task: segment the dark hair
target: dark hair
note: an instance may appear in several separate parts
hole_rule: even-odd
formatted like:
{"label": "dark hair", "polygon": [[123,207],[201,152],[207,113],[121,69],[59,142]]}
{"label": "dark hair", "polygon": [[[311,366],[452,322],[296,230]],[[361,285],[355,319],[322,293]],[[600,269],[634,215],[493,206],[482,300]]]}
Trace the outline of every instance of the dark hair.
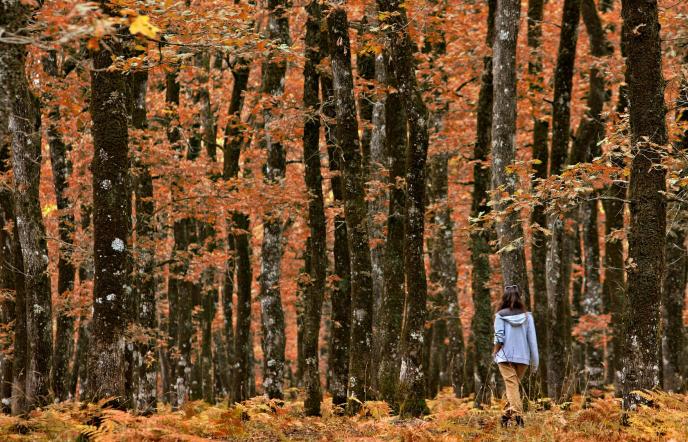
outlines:
{"label": "dark hair", "polygon": [[524,303],[522,302],[520,290],[518,285],[509,285],[504,288],[504,292],[500,306],[499,310],[505,309],[526,310]]}

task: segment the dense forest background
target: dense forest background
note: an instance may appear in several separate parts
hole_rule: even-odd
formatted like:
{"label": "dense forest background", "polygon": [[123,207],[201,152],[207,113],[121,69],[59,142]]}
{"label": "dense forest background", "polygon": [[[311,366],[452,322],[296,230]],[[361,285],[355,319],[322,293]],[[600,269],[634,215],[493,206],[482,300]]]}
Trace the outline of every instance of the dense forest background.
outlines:
{"label": "dense forest background", "polygon": [[65,399],[96,402],[146,415],[166,404],[176,409],[191,401],[238,403],[261,394],[277,401],[302,394],[305,415],[319,415],[324,394],[341,413],[357,414],[366,401],[385,400],[396,414],[420,416],[429,412],[426,402],[444,389],[481,407],[500,393],[492,360],[493,314],[504,285],[519,284],[537,324],[541,366],[524,385],[529,395],[564,404],[577,394],[589,401],[613,390],[628,410],[649,401],[638,390],[685,391],[688,366],[686,283],[688,101],[688,4],[682,1],[546,0],[377,0],[141,1],[9,0],[0,4],[0,348],[0,394],[4,411],[17,415]]}

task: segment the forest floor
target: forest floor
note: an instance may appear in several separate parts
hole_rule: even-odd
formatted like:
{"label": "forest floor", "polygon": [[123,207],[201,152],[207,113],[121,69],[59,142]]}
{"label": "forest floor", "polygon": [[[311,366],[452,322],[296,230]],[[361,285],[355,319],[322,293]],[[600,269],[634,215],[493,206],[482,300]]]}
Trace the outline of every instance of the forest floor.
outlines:
{"label": "forest floor", "polygon": [[525,416],[526,428],[500,428],[499,419],[503,403],[499,402],[483,410],[475,409],[469,399],[454,399],[448,390],[429,402],[431,414],[422,419],[402,420],[389,414],[387,404],[380,402],[367,402],[358,416],[351,418],[334,416],[331,401],[325,401],[321,418],[303,417],[303,403],[296,397],[280,406],[263,398],[256,398],[234,407],[212,406],[199,402],[188,403],[182,410],[173,412],[168,407],[149,417],[135,416],[124,412],[75,403],[58,404],[32,413],[28,419],[5,416],[0,417],[0,440],[45,441],[206,441],[221,440],[244,441],[341,441],[448,441],[459,440],[482,441],[643,441],[647,440],[688,441],[688,396],[657,392],[650,396],[651,404],[629,414],[628,425],[622,425],[619,402],[608,394],[592,401],[584,408],[581,396],[561,407],[554,406],[545,411],[541,403],[534,404]]}

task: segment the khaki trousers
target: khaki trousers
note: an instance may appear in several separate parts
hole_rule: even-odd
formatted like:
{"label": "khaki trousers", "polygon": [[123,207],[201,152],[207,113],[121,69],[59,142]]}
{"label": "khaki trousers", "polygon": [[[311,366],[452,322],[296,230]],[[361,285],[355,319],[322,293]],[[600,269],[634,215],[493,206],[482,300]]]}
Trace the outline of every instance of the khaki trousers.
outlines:
{"label": "khaki trousers", "polygon": [[507,414],[515,416],[523,414],[523,407],[520,392],[520,381],[523,377],[528,366],[524,364],[508,363],[499,363],[498,365],[502,377],[505,383],[507,402],[505,410]]}

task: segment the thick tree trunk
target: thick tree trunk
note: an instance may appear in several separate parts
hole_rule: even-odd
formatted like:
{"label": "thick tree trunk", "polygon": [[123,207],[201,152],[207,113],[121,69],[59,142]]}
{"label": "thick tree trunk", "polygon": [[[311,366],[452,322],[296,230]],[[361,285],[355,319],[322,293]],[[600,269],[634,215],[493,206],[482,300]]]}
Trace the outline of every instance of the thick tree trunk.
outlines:
{"label": "thick tree trunk", "polygon": [[108,42],[109,49],[102,49],[94,54],[91,76],[91,99],[90,108],[93,124],[94,157],[91,166],[93,177],[93,206],[94,268],[93,313],[88,360],[88,384],[87,399],[93,401],[111,397],[116,406],[125,407],[124,398],[128,397],[125,387],[125,351],[126,341],[125,334],[130,318],[128,308],[131,293],[129,243],[131,208],[129,183],[130,167],[128,152],[128,122],[126,74],[116,69],[110,69],[113,57],[123,52],[122,43],[114,40]]}
{"label": "thick tree trunk", "polygon": [[378,6],[381,12],[389,14],[384,17],[384,23],[388,26],[387,30],[390,58],[390,70],[399,88],[401,101],[405,109],[408,122],[409,140],[406,152],[406,187],[404,237],[404,262],[407,293],[401,339],[401,365],[399,381],[400,414],[418,416],[428,411],[425,401],[425,371],[427,367],[423,367],[423,335],[425,331],[427,287],[424,258],[425,175],[425,168],[429,139],[429,114],[417,84],[415,74],[414,45],[408,33],[408,20],[400,2],[396,0],[378,0]]}
{"label": "thick tree trunk", "polygon": [[[346,221],[342,210],[338,210],[334,217],[334,242],[333,246],[334,272],[335,281],[331,290],[332,308],[331,320],[332,325],[328,366],[330,382],[329,388],[332,395],[334,405],[340,407],[346,405],[347,397],[351,319],[351,268]],[[331,72],[323,71],[320,76],[321,89],[323,98],[323,114],[328,121],[325,127],[325,133],[331,177],[331,186],[335,208],[343,209],[344,201],[344,183],[342,177],[342,159],[338,149],[336,112],[333,80]],[[323,54],[330,53],[326,23],[321,38]]]}
{"label": "thick tree trunk", "polygon": [[[515,163],[516,104],[516,44],[518,36],[520,13],[520,2],[513,0],[499,0],[497,7],[495,25],[495,38],[493,46],[493,110],[492,133],[492,188],[495,192],[495,208],[501,212],[508,207],[508,198],[515,192],[518,178],[516,174],[509,173],[507,168]],[[518,212],[512,212],[496,223],[502,274],[505,285],[517,284],[524,295],[524,299],[529,299],[529,287],[526,270],[523,231]]]}
{"label": "thick tree trunk", "polygon": [[[667,220],[669,224],[667,234],[666,257],[667,267],[663,286],[662,311],[663,329],[662,344],[663,368],[663,388],[668,391],[679,392],[685,391],[688,372],[688,353],[686,337],[686,328],[683,322],[683,313],[685,305],[685,294],[687,281],[688,260],[685,243],[688,233],[688,221],[685,214],[685,203],[674,202],[669,204],[668,216]],[[684,126],[688,120],[688,79],[682,77],[679,95],[676,104],[677,108],[676,121]],[[674,150],[681,154],[688,152],[688,130],[684,130],[678,141],[674,143]],[[688,176],[688,170],[684,169],[680,172],[683,177]]]}
{"label": "thick tree trunk", "polygon": [[[491,271],[489,262],[490,248],[490,232],[479,221],[475,221],[470,236],[471,260],[472,267],[471,282],[474,308],[475,312],[471,324],[471,350],[474,363],[475,401],[477,408],[490,400],[489,375],[492,362],[493,321],[490,290],[488,286]],[[490,184],[490,170],[487,164],[490,152],[493,104],[493,89],[492,56],[486,56],[483,60],[483,70],[477,108],[477,139],[474,146],[473,189],[471,211],[471,219],[478,220],[490,211],[488,204]],[[494,27],[496,0],[490,0],[488,4],[488,13],[486,43],[491,48],[494,40]]]}
{"label": "thick tree trunk", "polygon": [[[535,162],[533,179],[542,181],[548,177],[549,150],[548,145],[549,121],[543,116],[547,113],[545,101],[538,96],[543,93],[544,87],[542,41],[542,23],[544,16],[544,0],[528,0],[528,17],[527,40],[531,53],[528,65],[528,72],[531,77],[529,88],[530,93],[534,95],[533,102],[534,111],[533,118],[533,132],[532,157]],[[538,374],[541,391],[546,390],[548,324],[546,274],[547,238],[543,229],[547,227],[547,222],[544,204],[538,204],[533,209],[531,217],[531,257],[533,281],[533,300],[534,316],[540,356],[540,368]]]}
{"label": "thick tree trunk", "polygon": [[[285,372],[285,336],[284,313],[282,308],[280,286],[282,247],[282,222],[278,211],[269,211],[264,217],[263,222],[264,230],[261,251],[261,282],[262,342],[264,361],[263,386],[268,397],[281,399],[283,395],[283,380]],[[286,155],[283,144],[272,137],[271,126],[276,123],[270,107],[263,110],[265,134],[265,141],[267,148],[267,161],[265,167],[265,181],[278,189],[285,177],[286,169]],[[287,2],[283,0],[269,0],[267,5],[269,14],[268,37],[276,45],[288,45],[290,41],[288,19],[286,14]],[[283,95],[287,61],[270,59],[263,64],[262,92],[276,99]]]}
{"label": "thick tree trunk", "polygon": [[661,62],[661,46],[657,3],[638,0],[624,0],[622,4],[623,30],[627,47],[626,65],[629,91],[631,144],[634,157],[632,162],[629,186],[630,215],[630,229],[628,234],[629,256],[626,268],[628,284],[628,303],[624,313],[625,337],[623,352],[622,387],[625,407],[631,407],[637,398],[630,392],[640,389],[650,389],[658,387],[661,379],[660,340],[660,312],[665,261],[666,227],[665,170],[661,165],[661,154],[668,139],[665,120],[664,85]]}
{"label": "thick tree trunk", "polygon": [[[7,87],[7,102],[0,103],[3,107],[10,105],[9,128],[12,139],[12,157],[16,219],[25,275],[26,325],[28,344],[25,391],[26,395],[26,404],[29,409],[49,403],[50,399],[50,370],[52,363],[52,342],[51,291],[48,270],[48,253],[39,197],[41,158],[41,118],[37,100],[29,89],[29,84],[25,74],[27,46],[16,44],[1,44],[0,51],[3,55],[0,61],[0,82]],[[11,1],[0,6],[1,25],[9,32],[24,33],[33,12],[30,7],[19,2]]]}
{"label": "thick tree trunk", "polygon": [[304,405],[306,414],[313,416],[320,415],[321,392],[318,349],[320,325],[327,272],[327,253],[326,222],[322,187],[321,162],[319,145],[320,133],[320,118],[318,112],[320,104],[319,95],[319,76],[317,67],[321,60],[320,41],[321,6],[317,0],[313,0],[307,5],[308,17],[306,24],[306,60],[304,68],[304,106],[307,111],[303,137],[305,172],[305,180],[309,194],[308,209],[308,223],[310,231],[310,239],[309,244],[311,259],[310,280],[305,292],[304,307],[304,337],[303,346],[305,362],[304,380],[307,394]]}
{"label": "thick tree trunk", "polygon": [[[138,258],[138,270],[135,274],[134,285],[135,301],[133,305],[135,309],[133,313],[138,325],[146,333],[147,341],[135,343],[134,361],[134,405],[137,412],[143,414],[150,414],[156,410],[157,394],[157,380],[158,364],[156,352],[156,338],[157,320],[155,266],[155,208],[152,177],[146,159],[136,158],[137,175],[134,181],[136,202],[136,243]],[[133,128],[143,130],[147,128],[146,100],[148,73],[144,71],[131,73],[131,91],[133,96],[132,123]]]}
{"label": "thick tree trunk", "polygon": [[[387,235],[384,256],[384,287],[383,298],[378,321],[380,330],[380,362],[377,375],[377,387],[380,394],[380,398],[396,406],[397,402],[397,388],[400,367],[399,340],[402,326],[405,291],[403,250],[404,244],[405,202],[405,189],[403,183],[406,170],[404,155],[407,143],[407,123],[399,92],[393,91],[388,94],[385,103],[386,150],[390,159],[389,180],[389,202],[387,222]],[[396,82],[390,74],[387,84],[395,89]]]}
{"label": "thick tree trunk", "polygon": [[[72,169],[72,165],[68,155],[72,148],[64,143],[58,129],[57,124],[60,118],[59,106],[52,106],[49,112],[49,123],[47,131],[48,140],[57,206],[59,213],[59,226],[60,248],[58,262],[58,285],[57,290],[60,297],[60,302],[56,309],[56,329],[53,353],[52,382],[55,398],[60,401],[67,400],[69,393],[69,363],[73,350],[73,344],[74,322],[72,310],[72,294],[74,286],[75,268],[71,260],[72,241],[74,218],[71,212],[70,202],[66,195],[68,185],[67,181]],[[53,78],[59,81],[60,73],[57,63],[57,57],[55,51],[50,51],[42,60],[44,70]]]}
{"label": "thick tree trunk", "polygon": [[372,292],[372,269],[368,237],[367,214],[367,206],[365,198],[365,172],[361,156],[351,62],[348,22],[345,10],[341,7],[335,7],[327,14],[328,40],[333,76],[333,90],[336,104],[337,138],[343,178],[344,213],[347,226],[347,234],[351,263],[351,311],[352,316],[350,344],[348,395],[348,408],[350,413],[355,413],[363,401],[371,398],[372,374],[371,366],[373,293]]}
{"label": "thick tree trunk", "polygon": [[[569,289],[571,270],[571,257],[570,252],[575,243],[568,223],[570,214],[562,213],[553,213],[548,216],[548,227],[551,233],[547,262],[548,334],[547,350],[548,358],[547,363],[548,395],[558,401],[572,392],[563,390],[567,372],[571,372],[571,327],[569,297]],[[554,95],[552,117],[552,143],[550,165],[550,175],[561,174],[567,163],[570,135],[570,108],[572,84],[580,14],[580,0],[564,0],[562,23],[557,61],[554,77]]]}

